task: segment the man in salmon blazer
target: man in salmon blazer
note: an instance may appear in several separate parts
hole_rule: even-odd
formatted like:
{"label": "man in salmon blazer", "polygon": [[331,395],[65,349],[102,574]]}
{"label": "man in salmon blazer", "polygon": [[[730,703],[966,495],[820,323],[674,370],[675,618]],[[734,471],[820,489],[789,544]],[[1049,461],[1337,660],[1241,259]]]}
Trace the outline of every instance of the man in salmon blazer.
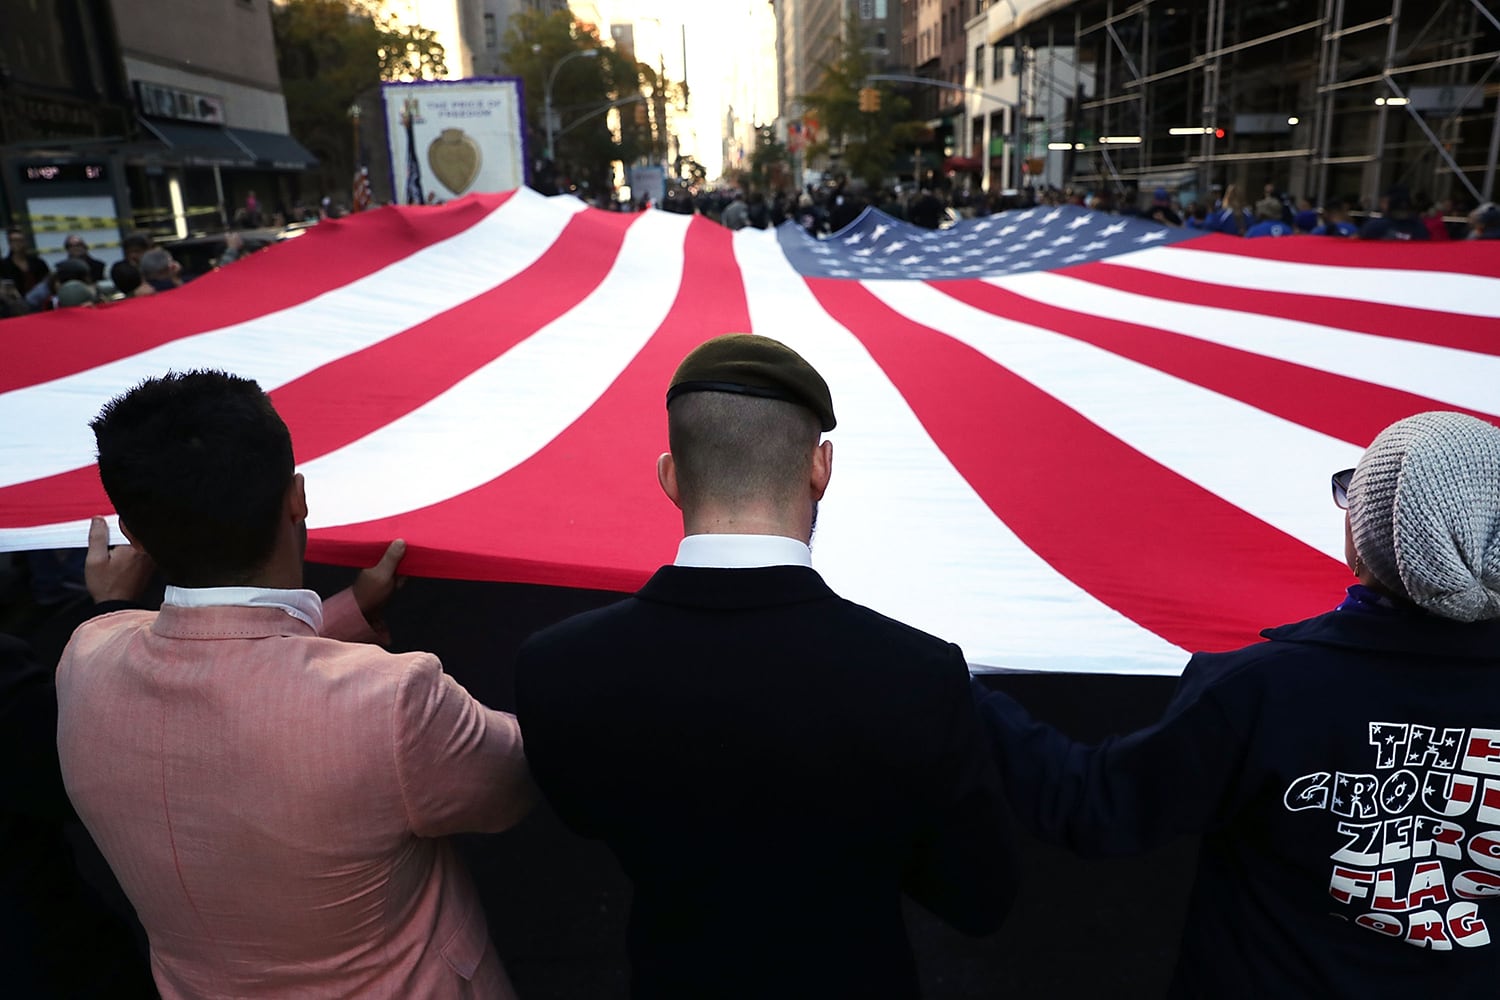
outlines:
{"label": "man in salmon blazer", "polygon": [[124,611],[95,618],[77,630],[58,669],[58,748],[66,791],[140,916],[150,939],[152,971],[163,998],[238,997],[491,998],[512,996],[473,883],[445,837],[462,831],[497,832],[519,821],[535,798],[514,717],[481,706],[426,653],[390,654],[373,643],[405,544],[394,542],[379,565],[325,603],[301,585],[308,507],[286,427],[257,383],[218,372],[192,372],[151,379],[108,404],[94,423],[101,478],[128,540],[153,558],[169,583],[161,612]]}

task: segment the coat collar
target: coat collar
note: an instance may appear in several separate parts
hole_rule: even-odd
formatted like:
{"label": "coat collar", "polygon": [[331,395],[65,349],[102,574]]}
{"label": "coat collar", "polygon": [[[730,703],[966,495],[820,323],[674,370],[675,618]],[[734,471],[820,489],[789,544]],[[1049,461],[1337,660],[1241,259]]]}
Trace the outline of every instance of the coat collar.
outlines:
{"label": "coat collar", "polygon": [[1301,622],[1264,630],[1261,634],[1271,640],[1439,658],[1500,660],[1500,620],[1460,623],[1425,614],[1385,616],[1348,611],[1334,611]]}
{"label": "coat collar", "polygon": [[777,606],[831,599],[837,597],[814,569],[798,566],[775,566],[741,569],[732,569],[662,566],[635,596],[649,602],[707,609],[722,610]]}
{"label": "coat collar", "polygon": [[188,607],[164,604],[151,625],[154,634],[170,638],[210,640],[232,638],[263,638],[279,636],[313,636],[317,634],[308,624],[275,607],[265,606],[214,606]]}

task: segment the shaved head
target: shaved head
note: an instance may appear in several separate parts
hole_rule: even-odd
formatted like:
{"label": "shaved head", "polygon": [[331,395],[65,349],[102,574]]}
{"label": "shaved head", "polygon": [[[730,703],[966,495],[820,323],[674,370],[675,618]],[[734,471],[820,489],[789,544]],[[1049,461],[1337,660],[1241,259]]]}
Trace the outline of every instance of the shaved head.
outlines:
{"label": "shaved head", "polygon": [[678,397],[668,407],[669,440],[684,508],[707,504],[731,508],[760,503],[782,504],[806,497],[813,456],[820,437],[819,418],[808,408],[784,401],[723,392],[696,392]]}

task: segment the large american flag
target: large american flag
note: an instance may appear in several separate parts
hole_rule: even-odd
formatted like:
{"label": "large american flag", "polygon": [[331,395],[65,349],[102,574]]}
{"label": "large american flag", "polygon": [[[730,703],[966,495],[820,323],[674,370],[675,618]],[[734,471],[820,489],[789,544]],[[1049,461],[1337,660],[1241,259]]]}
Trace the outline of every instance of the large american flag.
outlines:
{"label": "large american flag", "polygon": [[928,233],[871,211],[838,237],[817,242],[796,229],[729,232],[706,220],[658,212],[619,215],[524,191],[427,208],[389,208],[330,223],[173,292],[93,310],[74,309],[0,324],[0,550],[82,545],[88,516],[110,509],[96,477],[88,421],[108,398],[165,370],[216,366],[260,380],[291,427],[311,506],[309,558],[348,565],[371,562],[392,536],[409,540],[408,573],[630,591],[674,554],[682,525],[655,483],[654,458],[666,448],[664,390],[676,364],[697,342],[727,331],[766,333],[794,346],[828,377],[837,408],[834,475],[814,540],[814,565],[845,596],[961,644],[974,667],[1176,674],[1192,649],[1227,649],[1253,640],[1260,628],[1322,612],[1343,595],[1343,527],[1327,483],[1389,421],[1433,407],[1500,416],[1500,244],[1383,245],[1311,237],[1248,242],[1067,208],[1011,213]]}

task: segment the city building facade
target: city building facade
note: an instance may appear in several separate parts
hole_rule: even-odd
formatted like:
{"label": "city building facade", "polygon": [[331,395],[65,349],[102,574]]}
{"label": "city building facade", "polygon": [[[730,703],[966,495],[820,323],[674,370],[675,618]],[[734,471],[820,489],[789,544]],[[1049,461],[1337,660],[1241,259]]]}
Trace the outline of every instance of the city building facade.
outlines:
{"label": "city building facade", "polygon": [[36,0],[7,6],[0,44],[7,79],[0,93],[0,213],[7,225],[22,225],[48,261],[61,260],[63,239],[72,231],[84,237],[99,260],[117,259],[122,232],[144,228],[166,238],[226,226],[242,208],[271,211],[297,199],[299,174],[316,161],[289,133],[271,29],[270,0],[228,0],[212,4],[181,0]]}
{"label": "city building facade", "polygon": [[[1073,50],[1098,73],[1095,94],[1076,94],[1060,135],[1049,121],[1048,177],[1057,166],[1066,184],[1110,190],[1116,197],[1143,198],[1163,186],[1183,200],[1211,200],[1222,185],[1237,184],[1258,195],[1265,183],[1320,204],[1337,197],[1373,211],[1391,188],[1456,209],[1495,198],[1500,142],[1500,17],[1487,0],[1438,0],[1418,5],[1395,0],[1154,0],[1010,0],[997,6],[988,41],[1014,45],[1027,63],[1041,61],[1049,49]],[[1033,148],[1044,137],[1027,133]]]}

